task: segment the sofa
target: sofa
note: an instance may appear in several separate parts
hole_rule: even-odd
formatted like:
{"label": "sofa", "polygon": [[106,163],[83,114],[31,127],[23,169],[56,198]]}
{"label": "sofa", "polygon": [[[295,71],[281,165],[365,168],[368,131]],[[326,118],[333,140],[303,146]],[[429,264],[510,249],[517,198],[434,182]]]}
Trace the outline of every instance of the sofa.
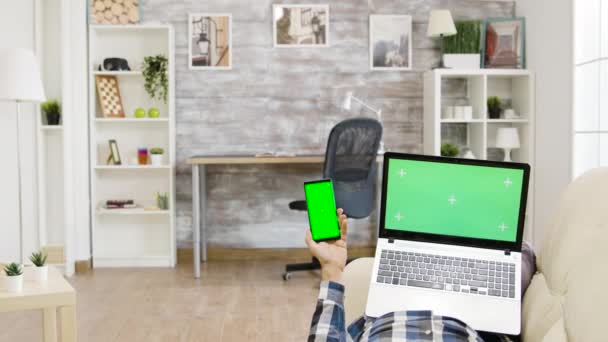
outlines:
{"label": "sofa", "polygon": [[[608,313],[602,313],[608,306],[608,168],[599,168],[587,172],[569,185],[563,194],[550,224],[545,230],[545,236],[537,253],[537,269],[523,298],[522,319],[522,340],[550,342],[573,341],[595,342],[608,341],[608,329],[602,325],[608,324]],[[346,286],[345,301],[346,322],[350,322],[364,313],[373,262],[373,258],[360,258],[347,265],[342,280]]]}

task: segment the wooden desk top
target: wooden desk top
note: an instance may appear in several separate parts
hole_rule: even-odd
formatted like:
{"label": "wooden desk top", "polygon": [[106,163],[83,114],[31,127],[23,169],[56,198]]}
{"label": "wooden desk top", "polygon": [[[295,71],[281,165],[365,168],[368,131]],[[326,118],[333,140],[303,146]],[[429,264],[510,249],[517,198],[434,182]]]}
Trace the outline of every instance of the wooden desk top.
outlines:
{"label": "wooden desk top", "polygon": [[[323,163],[326,155],[302,155],[286,156],[280,155],[276,156],[266,155],[262,156],[246,155],[219,155],[215,156],[209,155],[211,156],[193,156],[187,160],[187,164],[191,165],[196,164],[203,164],[207,165],[216,164],[308,164]],[[376,160],[380,163],[383,159],[383,156],[379,155]]]}
{"label": "wooden desk top", "polygon": [[75,305],[76,301],[76,294],[74,289],[58,270],[54,266],[49,266],[48,275],[48,283],[45,285],[40,284],[33,279],[33,272],[32,267],[24,267],[24,274],[23,291],[20,293],[10,293],[6,291],[5,279],[6,275],[0,276],[0,312],[5,312],[38,309],[46,307],[55,307],[60,306]]}

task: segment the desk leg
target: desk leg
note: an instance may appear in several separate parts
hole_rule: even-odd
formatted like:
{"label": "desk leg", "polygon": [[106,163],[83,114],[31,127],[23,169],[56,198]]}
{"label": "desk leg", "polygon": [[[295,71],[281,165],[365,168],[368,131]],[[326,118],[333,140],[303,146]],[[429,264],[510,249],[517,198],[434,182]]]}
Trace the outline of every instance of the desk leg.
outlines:
{"label": "desk leg", "polygon": [[192,164],[192,211],[193,219],[192,223],[193,241],[193,250],[194,278],[200,278],[200,207],[199,203],[200,201],[199,170],[200,166],[197,164]]}
{"label": "desk leg", "polygon": [[76,311],[75,306],[64,306],[59,308],[60,321],[61,329],[61,342],[76,342]]}
{"label": "desk leg", "polygon": [[200,217],[201,236],[202,240],[201,245],[201,257],[200,261],[207,262],[207,245],[208,235],[206,223],[207,209],[207,185],[206,178],[207,180],[206,166],[201,164],[200,169],[200,214],[199,219]]}
{"label": "desk leg", "polygon": [[44,337],[43,342],[57,342],[57,328],[56,307],[51,307],[49,308],[43,308],[43,331]]}

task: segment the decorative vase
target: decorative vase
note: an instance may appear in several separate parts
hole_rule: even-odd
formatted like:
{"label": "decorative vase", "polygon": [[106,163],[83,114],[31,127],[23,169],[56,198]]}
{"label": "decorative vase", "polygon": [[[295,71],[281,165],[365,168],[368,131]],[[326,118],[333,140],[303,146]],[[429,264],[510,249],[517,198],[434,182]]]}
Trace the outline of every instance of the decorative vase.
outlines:
{"label": "decorative vase", "polygon": [[48,112],[47,114],[46,112],[47,124],[48,125],[59,125],[60,119],[60,113],[56,112]]}
{"label": "decorative vase", "polygon": [[150,157],[151,161],[151,165],[156,166],[160,166],[162,165],[163,155],[161,154],[151,154]]}
{"label": "decorative vase", "polygon": [[8,292],[14,293],[18,293],[22,292],[23,288],[23,274],[22,274],[18,276],[8,276],[4,279],[6,279],[7,287]]}
{"label": "decorative vase", "polygon": [[490,120],[491,119],[498,119],[500,118],[501,110],[500,108],[488,108],[488,112]]}
{"label": "decorative vase", "polygon": [[41,267],[35,266],[33,269],[34,278],[37,282],[42,284],[46,284],[48,280],[48,267],[49,266],[45,265],[43,266],[39,266]]}

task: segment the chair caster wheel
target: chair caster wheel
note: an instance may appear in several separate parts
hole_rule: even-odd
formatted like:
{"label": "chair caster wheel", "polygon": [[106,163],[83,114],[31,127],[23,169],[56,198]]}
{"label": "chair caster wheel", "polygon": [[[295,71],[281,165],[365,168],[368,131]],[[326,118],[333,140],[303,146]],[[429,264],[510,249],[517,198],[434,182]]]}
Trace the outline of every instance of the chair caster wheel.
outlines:
{"label": "chair caster wheel", "polygon": [[282,276],[284,280],[285,281],[289,281],[291,278],[291,273],[285,272],[285,274],[284,272]]}

